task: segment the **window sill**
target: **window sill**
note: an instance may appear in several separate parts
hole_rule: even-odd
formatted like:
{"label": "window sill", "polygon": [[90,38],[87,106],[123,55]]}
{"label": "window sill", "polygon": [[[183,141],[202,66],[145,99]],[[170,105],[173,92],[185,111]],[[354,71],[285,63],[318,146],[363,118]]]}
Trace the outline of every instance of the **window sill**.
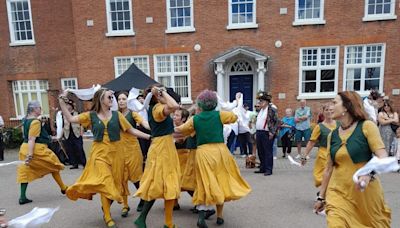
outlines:
{"label": "window sill", "polygon": [[305,94],[301,94],[297,96],[297,99],[333,99],[338,94],[334,92],[333,93],[332,92],[328,93],[315,93]]}
{"label": "window sill", "polygon": [[184,104],[189,105],[193,104],[193,101],[189,98],[181,98],[181,104]]}
{"label": "window sill", "polygon": [[26,41],[22,42],[12,42],[8,45],[12,47],[17,46],[33,46],[35,45],[35,41]]}
{"label": "window sill", "polygon": [[311,25],[325,25],[326,23],[326,21],[324,20],[297,20],[292,23],[293,26]]}
{"label": "window sill", "polygon": [[364,22],[374,21],[391,20],[396,20],[397,18],[397,16],[395,15],[384,15],[380,16],[364,16],[362,20]]}
{"label": "window sill", "polygon": [[227,30],[231,30],[244,29],[249,29],[258,28],[258,24],[254,23],[250,23],[252,24],[231,24],[226,27]]}
{"label": "window sill", "polygon": [[179,28],[169,28],[165,30],[165,33],[169,34],[178,33],[185,33],[194,32],[196,31],[194,27],[185,27],[181,28],[177,27]]}
{"label": "window sill", "polygon": [[135,36],[135,32],[134,31],[130,31],[128,32],[107,32],[105,35],[108,37],[118,37],[131,36]]}

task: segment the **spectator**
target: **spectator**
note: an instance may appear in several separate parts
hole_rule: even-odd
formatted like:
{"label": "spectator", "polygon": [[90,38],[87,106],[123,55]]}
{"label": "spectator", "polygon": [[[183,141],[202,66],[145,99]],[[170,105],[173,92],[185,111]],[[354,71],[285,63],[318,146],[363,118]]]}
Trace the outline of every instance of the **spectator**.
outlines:
{"label": "spectator", "polygon": [[303,137],[306,144],[309,140],[311,135],[310,122],[312,115],[310,107],[306,106],[306,100],[302,99],[301,101],[300,99],[300,107],[296,110],[295,115],[296,129],[295,138],[297,146],[297,150],[298,154],[296,157],[298,160],[301,156],[301,150]]}
{"label": "spectator", "polygon": [[278,126],[278,119],[276,110],[272,107],[271,102],[272,96],[264,92],[260,92],[257,97],[259,101],[260,111],[257,117],[256,128],[256,136],[257,148],[260,161],[260,169],[254,173],[262,173],[266,176],[272,175],[273,165],[273,145],[274,139],[276,135]]}
{"label": "spectator", "polygon": [[242,157],[245,157],[249,155],[252,151],[252,144],[250,141],[250,112],[248,111],[249,107],[247,103],[243,104],[243,110],[242,117],[243,118],[238,121],[238,138],[240,145],[240,149]]}
{"label": "spectator", "polygon": [[254,107],[255,109],[254,111],[250,113],[250,141],[252,144],[252,152],[251,150],[252,155],[256,155],[256,148],[257,150],[256,141],[256,126],[257,116],[260,109],[258,102]]}
{"label": "spectator", "polygon": [[2,116],[0,116],[0,161],[3,161],[4,159],[4,151],[5,147],[3,139],[3,135],[4,123]]}
{"label": "spectator", "polygon": [[292,140],[294,133],[295,122],[292,109],[288,108],[285,110],[286,116],[282,118],[282,122],[280,131],[279,132],[279,138],[281,139],[282,145],[283,158],[284,158],[291,153],[292,141]]}
{"label": "spectator", "polygon": [[394,150],[396,155],[395,155],[397,159],[399,164],[400,164],[400,127],[398,127],[396,131],[396,143],[395,150]]}
{"label": "spectator", "polygon": [[380,112],[379,111],[378,118],[379,128],[380,134],[385,145],[386,151],[388,151],[390,156],[392,156],[395,154],[391,154],[392,150],[391,151],[391,146],[394,140],[395,136],[395,130],[392,129],[392,126],[396,127],[399,121],[398,113],[394,111],[390,101],[386,100],[385,99],[383,107]]}
{"label": "spectator", "polygon": [[374,90],[371,90],[370,94],[368,97],[364,98],[363,103],[364,108],[368,115],[370,120],[377,124],[378,104],[379,102],[380,104],[381,95],[378,91]]}
{"label": "spectator", "polygon": [[6,212],[7,211],[3,208],[1,208],[0,211],[0,226],[1,228],[5,228],[8,227],[8,223],[5,217],[4,216]]}

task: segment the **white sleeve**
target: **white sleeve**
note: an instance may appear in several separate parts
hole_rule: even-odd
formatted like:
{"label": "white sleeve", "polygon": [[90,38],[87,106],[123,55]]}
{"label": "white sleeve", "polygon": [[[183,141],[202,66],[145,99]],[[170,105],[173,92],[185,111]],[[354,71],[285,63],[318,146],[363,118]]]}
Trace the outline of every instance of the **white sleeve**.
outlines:
{"label": "white sleeve", "polygon": [[58,140],[59,139],[63,136],[63,121],[61,111],[58,111],[56,115],[56,124],[57,130],[56,128],[57,135],[56,135]]}
{"label": "white sleeve", "polygon": [[218,105],[219,105],[221,110],[227,111],[231,111],[236,107],[238,106],[237,101],[235,100],[232,102],[226,102],[221,99],[223,98],[220,98],[217,94],[218,101]]}

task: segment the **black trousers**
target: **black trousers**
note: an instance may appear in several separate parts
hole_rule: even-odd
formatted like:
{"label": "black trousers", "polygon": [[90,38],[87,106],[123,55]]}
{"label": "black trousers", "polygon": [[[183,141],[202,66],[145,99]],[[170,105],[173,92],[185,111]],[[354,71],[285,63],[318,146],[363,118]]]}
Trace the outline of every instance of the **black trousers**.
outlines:
{"label": "black trousers", "polygon": [[239,141],[242,154],[246,155],[250,155],[248,154],[252,153],[252,149],[253,147],[251,142],[250,144],[250,133],[248,132],[244,133],[240,133],[238,136],[238,139]]}
{"label": "black trousers", "polygon": [[3,141],[3,135],[0,131],[0,159],[1,161],[4,160],[4,155],[5,145]]}
{"label": "black trousers", "polygon": [[[150,140],[138,138],[142,153],[144,161],[146,160],[148,151],[150,146],[151,142]],[[145,133],[149,134],[152,132],[146,129],[141,126],[139,126],[138,129],[139,130]]]}
{"label": "black trousers", "polygon": [[86,165],[86,158],[85,153],[83,149],[83,141],[82,136],[78,137],[77,137],[71,132],[69,137],[64,142],[65,149],[67,150],[66,152],[69,157],[70,164],[76,166],[80,164],[84,166]]}
{"label": "black trousers", "polygon": [[285,154],[289,154],[291,153],[292,143],[291,138],[289,138],[289,132],[286,132],[282,137],[281,139],[283,152],[284,156]]}
{"label": "black trousers", "polygon": [[273,166],[273,146],[274,138],[270,139],[269,138],[269,133],[270,132],[266,131],[257,130],[256,133],[256,141],[259,159],[260,161],[260,171],[264,173],[268,173],[272,174]]}

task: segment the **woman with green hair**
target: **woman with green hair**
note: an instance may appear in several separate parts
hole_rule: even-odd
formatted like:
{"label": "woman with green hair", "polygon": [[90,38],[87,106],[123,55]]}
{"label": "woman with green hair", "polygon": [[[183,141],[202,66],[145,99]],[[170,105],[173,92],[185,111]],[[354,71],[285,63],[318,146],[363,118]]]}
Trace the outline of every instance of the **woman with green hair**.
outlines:
{"label": "woman with green hair", "polygon": [[[182,125],[174,129],[177,138],[190,135],[196,133],[197,146],[195,167],[196,183],[196,187],[193,198],[193,202],[199,211],[199,216],[197,226],[201,228],[206,228],[205,216],[207,211],[212,210],[215,204],[217,208],[217,224],[221,226],[224,222],[223,217],[223,206],[226,201],[237,200],[247,195],[251,190],[250,186],[242,177],[236,162],[232,156],[224,143],[223,130],[223,125],[233,123],[239,118],[233,112],[219,111],[215,111],[218,101],[216,93],[209,90],[204,90],[197,98],[197,104],[199,113]],[[237,94],[236,98],[239,99],[242,94]]]}

